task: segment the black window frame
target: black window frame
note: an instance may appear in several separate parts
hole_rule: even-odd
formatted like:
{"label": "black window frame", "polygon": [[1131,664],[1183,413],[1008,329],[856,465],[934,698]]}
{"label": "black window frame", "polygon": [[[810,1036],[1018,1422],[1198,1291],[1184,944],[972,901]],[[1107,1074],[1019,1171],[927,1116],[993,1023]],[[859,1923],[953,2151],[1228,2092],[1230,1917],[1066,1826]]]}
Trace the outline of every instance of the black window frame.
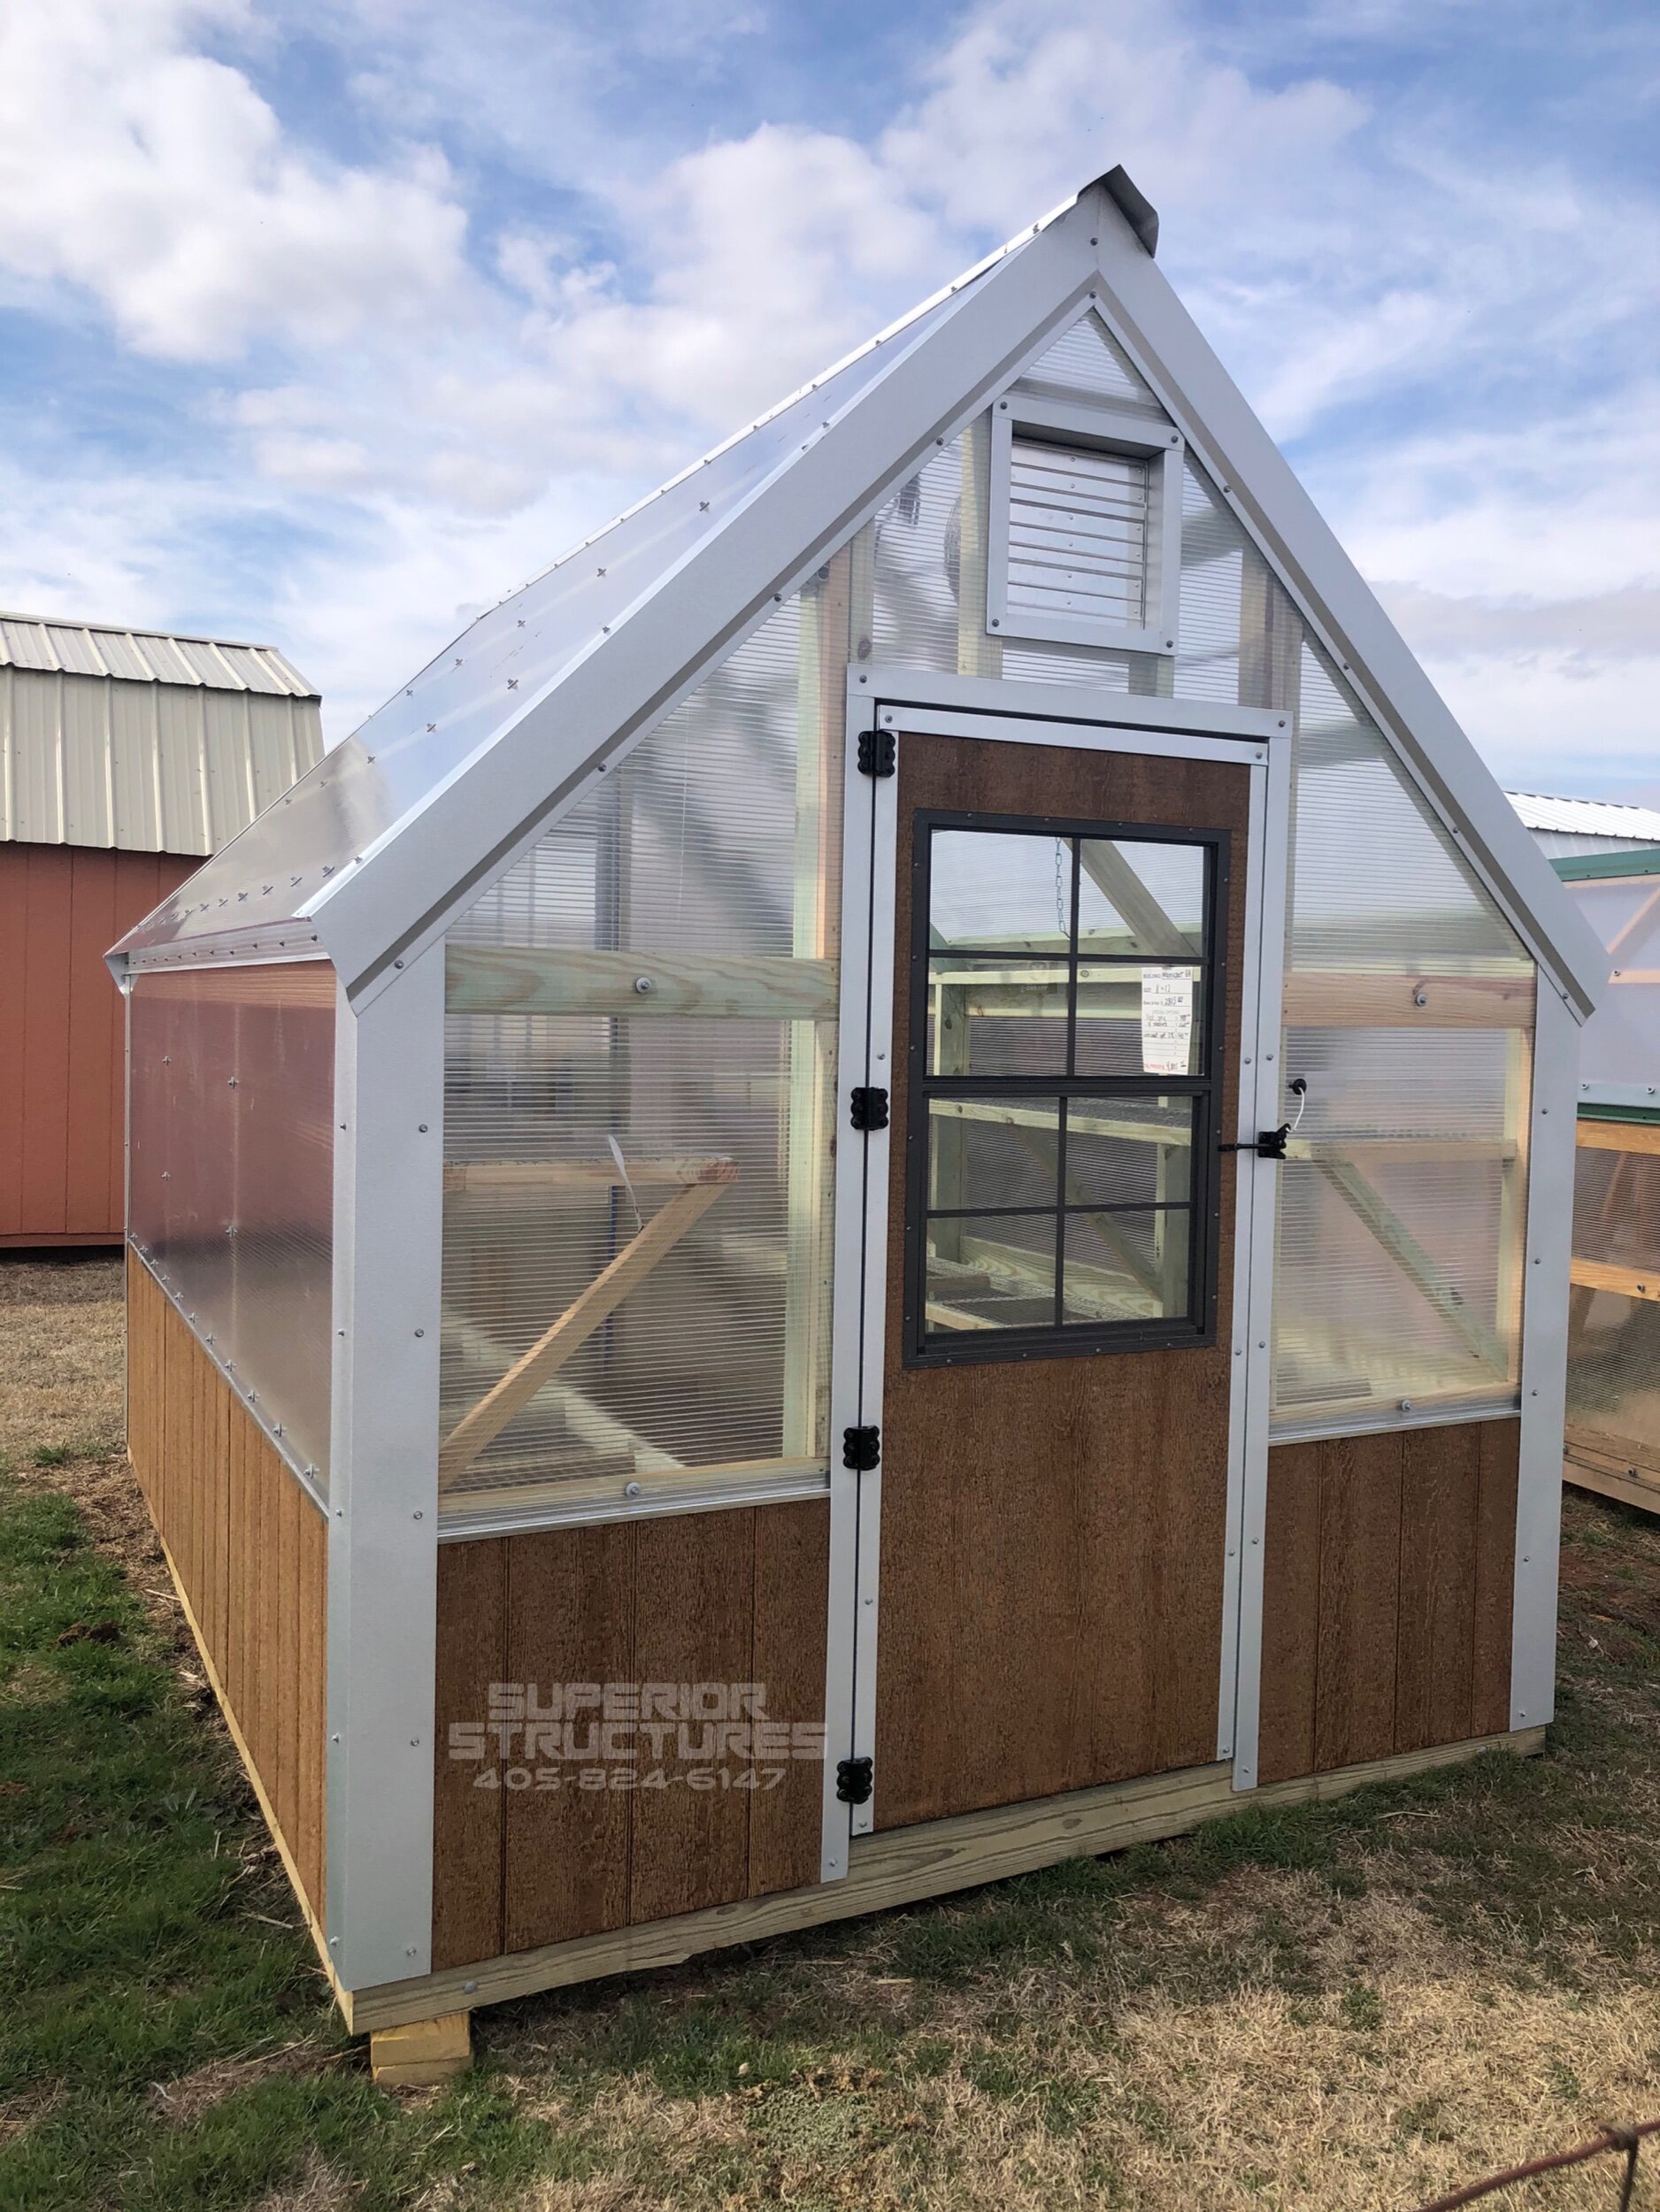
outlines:
{"label": "black window frame", "polygon": [[[1230,832],[1187,825],[926,809],[911,817],[909,1042],[907,1059],[903,1361],[907,1369],[1213,1346],[1217,1340],[1221,1183],[1218,1130],[1225,1075],[1227,926],[1231,847]],[[1192,1075],[933,1076],[927,1071],[931,889],[933,837],[943,829],[1073,840],[1068,995],[1068,1064],[1073,1063],[1079,965],[1080,841],[1093,840],[1182,845],[1204,853],[1205,878],[1202,949],[1195,962],[1203,969],[1199,1072]],[[1062,1323],[929,1335],[926,1322],[926,1256],[931,1097],[954,1095],[1115,1101],[1187,1097],[1195,1102],[1188,1198],[1187,1311],[1183,1316],[1100,1323]],[[1159,965],[1158,956],[1085,954],[1083,964]],[[1064,1243],[1065,1173],[1064,1141],[1057,1163],[1057,1240]]]}

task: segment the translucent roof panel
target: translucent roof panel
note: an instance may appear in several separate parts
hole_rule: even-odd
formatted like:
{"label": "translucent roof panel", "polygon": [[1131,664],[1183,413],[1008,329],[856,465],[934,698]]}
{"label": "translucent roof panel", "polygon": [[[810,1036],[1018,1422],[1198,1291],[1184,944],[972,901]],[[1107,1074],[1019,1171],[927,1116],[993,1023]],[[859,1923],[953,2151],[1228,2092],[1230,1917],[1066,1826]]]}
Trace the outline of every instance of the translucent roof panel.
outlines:
{"label": "translucent roof panel", "polygon": [[279,926],[519,720],[576,663],[618,632],[664,579],[714,537],[752,497],[955,310],[970,287],[963,284],[823,377],[612,524],[484,615],[286,795],[219,854],[123,943],[129,951],[240,929]]}

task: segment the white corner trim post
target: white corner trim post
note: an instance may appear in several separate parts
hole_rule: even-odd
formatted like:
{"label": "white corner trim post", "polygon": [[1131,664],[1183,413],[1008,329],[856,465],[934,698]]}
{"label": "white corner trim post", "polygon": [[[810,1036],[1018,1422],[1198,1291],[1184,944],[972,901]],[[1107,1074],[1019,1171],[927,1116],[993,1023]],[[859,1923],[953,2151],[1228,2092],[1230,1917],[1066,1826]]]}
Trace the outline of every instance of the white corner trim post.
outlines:
{"label": "white corner trim post", "polygon": [[1548,974],[1541,973],[1538,987],[1531,1117],[1520,1376],[1521,1413],[1513,1603],[1510,1726],[1535,1726],[1554,1718],[1558,1564],[1579,1042],[1579,1024]]}
{"label": "white corner trim post", "polygon": [[440,1322],[442,1207],[444,947],[441,941],[396,975],[394,985],[358,1012],[338,992],[334,1147],[334,1356],[327,1615],[326,1931],[331,1964],[342,1986],[356,1988],[424,1974],[431,1968]]}

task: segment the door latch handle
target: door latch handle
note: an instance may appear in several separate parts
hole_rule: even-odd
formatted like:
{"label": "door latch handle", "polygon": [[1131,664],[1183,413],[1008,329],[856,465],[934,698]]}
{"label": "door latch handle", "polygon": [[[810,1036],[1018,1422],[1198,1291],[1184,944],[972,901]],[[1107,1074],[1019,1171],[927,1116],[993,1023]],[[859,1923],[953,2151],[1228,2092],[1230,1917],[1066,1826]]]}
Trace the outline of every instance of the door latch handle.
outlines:
{"label": "door latch handle", "polygon": [[1287,1122],[1273,1129],[1258,1131],[1254,1140],[1220,1144],[1218,1148],[1220,1153],[1250,1153],[1263,1159],[1284,1161],[1287,1158],[1287,1142],[1292,1125]]}

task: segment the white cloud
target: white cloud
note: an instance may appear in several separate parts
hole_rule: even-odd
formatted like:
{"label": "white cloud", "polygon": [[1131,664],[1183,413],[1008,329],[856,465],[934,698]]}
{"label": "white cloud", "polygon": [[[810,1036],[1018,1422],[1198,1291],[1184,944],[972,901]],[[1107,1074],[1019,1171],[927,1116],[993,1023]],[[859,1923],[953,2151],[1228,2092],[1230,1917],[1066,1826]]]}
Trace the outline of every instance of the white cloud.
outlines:
{"label": "white cloud", "polygon": [[442,156],[418,149],[396,170],[327,165],[288,143],[274,112],[242,73],[192,47],[203,35],[248,28],[246,0],[12,0],[0,15],[0,263],[26,280],[61,282],[89,293],[107,309],[127,342],[142,352],[188,361],[229,358],[254,339],[286,338],[310,346],[334,345],[380,317],[405,321],[465,288],[465,212],[453,195]]}

